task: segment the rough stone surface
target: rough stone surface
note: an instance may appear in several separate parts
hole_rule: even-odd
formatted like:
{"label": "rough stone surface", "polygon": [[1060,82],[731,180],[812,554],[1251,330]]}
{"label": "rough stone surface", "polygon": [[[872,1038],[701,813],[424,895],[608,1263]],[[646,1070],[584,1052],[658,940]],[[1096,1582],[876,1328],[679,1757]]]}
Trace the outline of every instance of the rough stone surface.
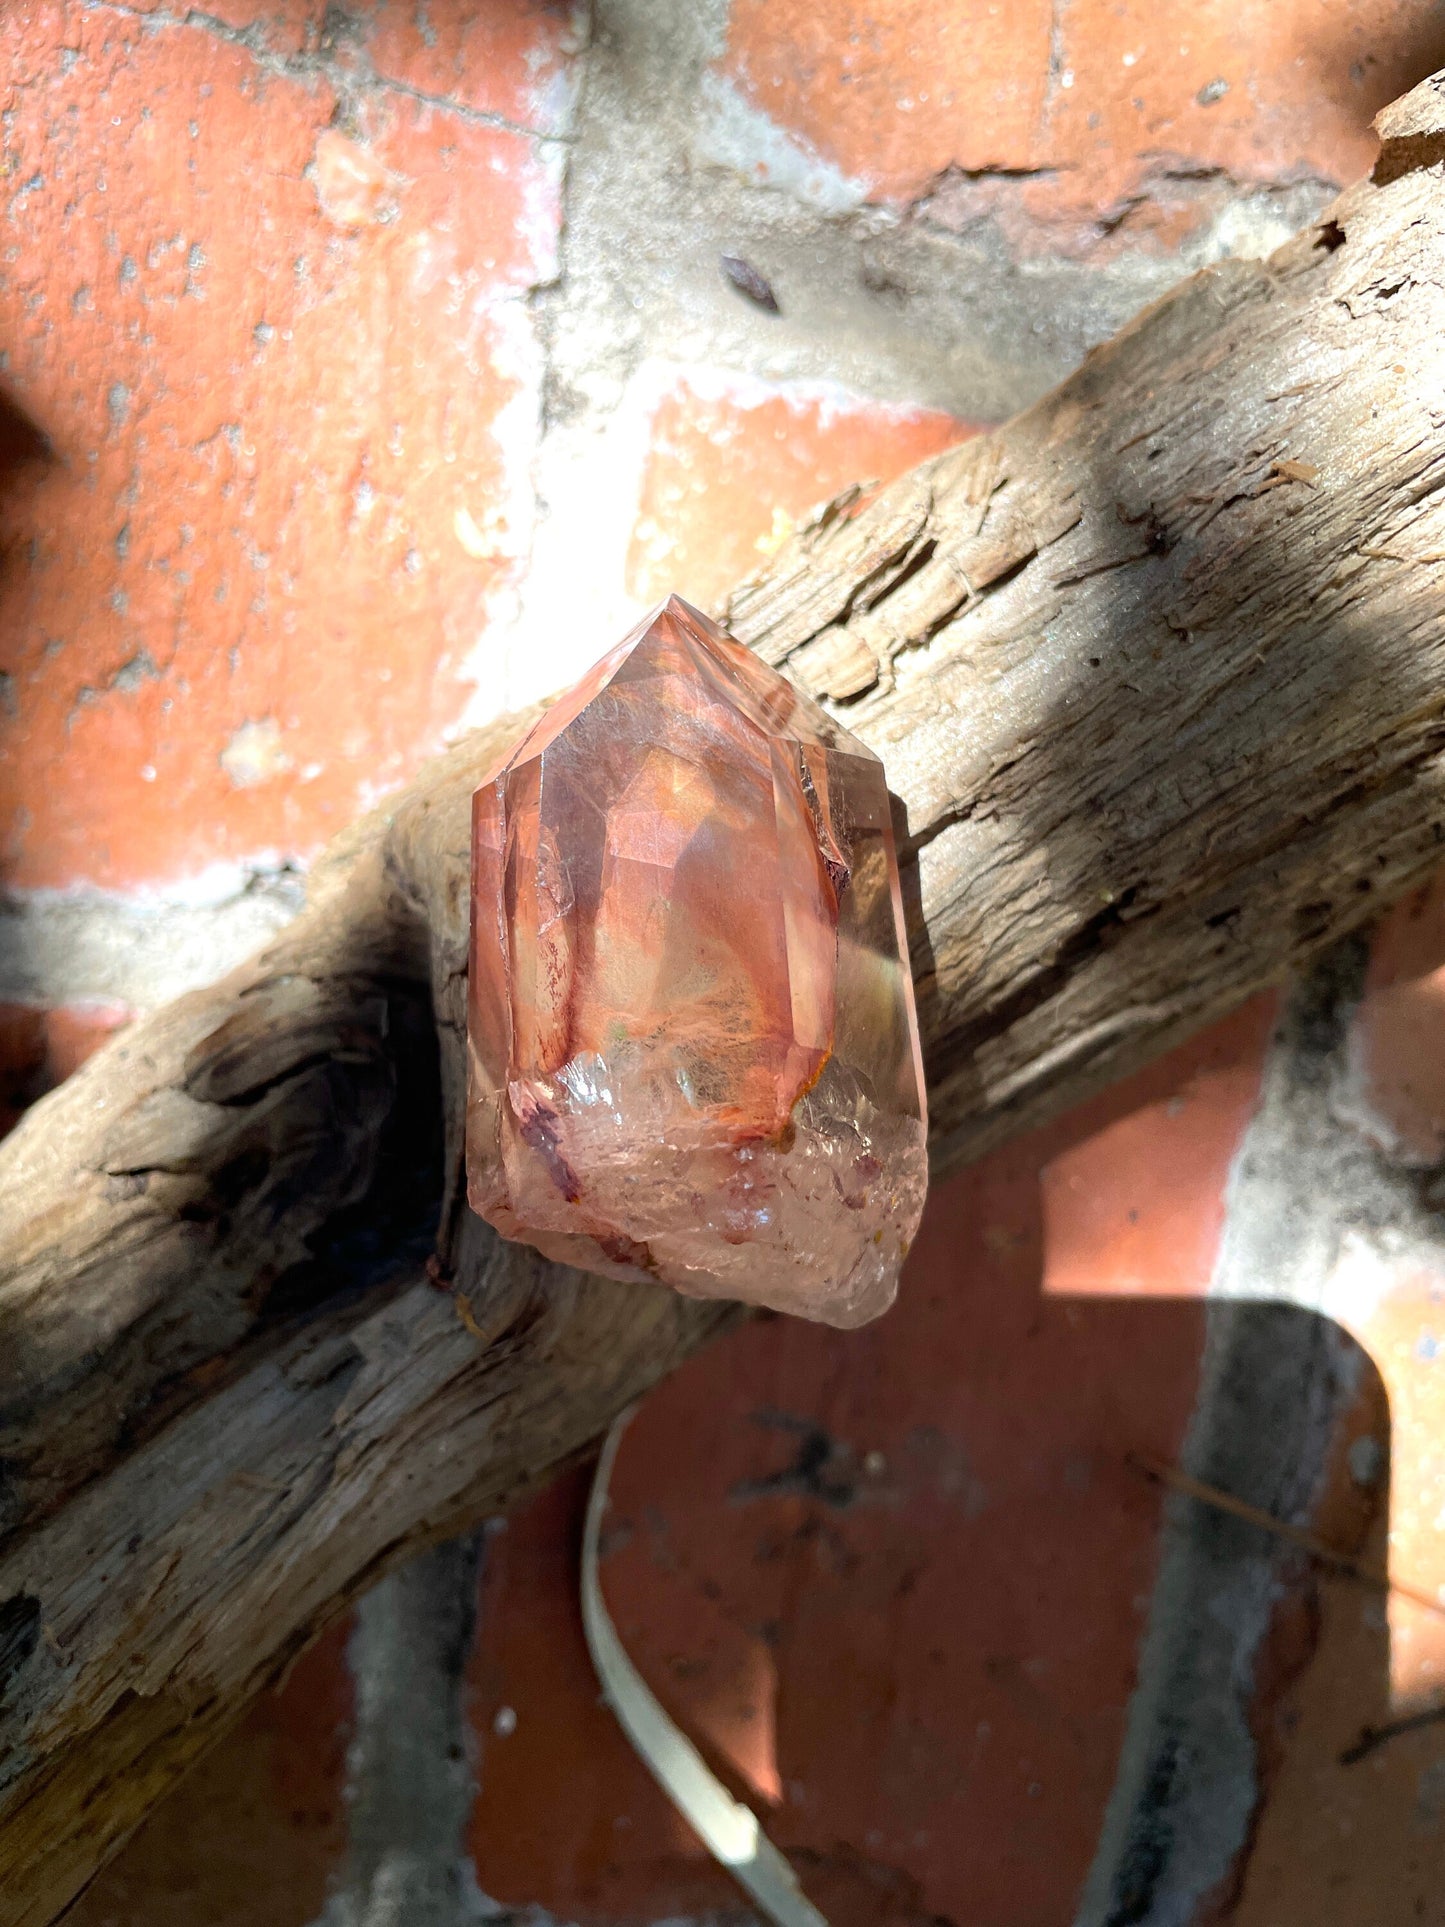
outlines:
{"label": "rough stone surface", "polygon": [[446,1927],[484,1913],[462,1846],[462,1833],[474,1782],[473,1754],[463,1716],[460,1678],[473,1633],[480,1538],[474,1534],[428,1552],[380,1584],[358,1607],[350,1655],[356,1686],[355,1732],[349,1756],[348,1849],[340,1880],[317,1927]]}

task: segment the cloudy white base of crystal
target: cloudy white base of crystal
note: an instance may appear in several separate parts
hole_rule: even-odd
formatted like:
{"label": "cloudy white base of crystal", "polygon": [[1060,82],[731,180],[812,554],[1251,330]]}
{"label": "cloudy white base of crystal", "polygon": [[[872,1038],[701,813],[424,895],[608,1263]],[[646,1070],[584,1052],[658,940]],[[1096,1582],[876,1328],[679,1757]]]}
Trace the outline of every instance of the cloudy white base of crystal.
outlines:
{"label": "cloudy white base of crystal", "polygon": [[475,795],[468,1158],[470,1203],[498,1229],[560,1260],[622,1278],[655,1280],[694,1296],[733,1298],[848,1327],[886,1310],[921,1214],[928,1177],[924,1089],[886,782],[877,756],[689,605],[669,598],[559,703]]}
{"label": "cloudy white base of crystal", "polygon": [[[927,1182],[926,1136],[920,1120],[881,1113],[854,1072],[831,1063],[797,1107],[780,1139],[732,1145],[705,1131],[648,1138],[622,1106],[605,1103],[572,1114],[557,1134],[557,1150],[584,1179],[576,1199],[568,1200],[545,1172],[545,1159],[485,1095],[474,1100],[471,1139],[501,1143],[503,1164],[493,1189],[472,1183],[473,1206],[507,1236],[522,1239],[555,1260],[623,1279],[660,1281],[691,1296],[731,1298],[846,1327],[862,1324],[886,1310],[896,1295],[899,1273],[921,1216]],[[526,1198],[525,1216],[511,1200]]]}

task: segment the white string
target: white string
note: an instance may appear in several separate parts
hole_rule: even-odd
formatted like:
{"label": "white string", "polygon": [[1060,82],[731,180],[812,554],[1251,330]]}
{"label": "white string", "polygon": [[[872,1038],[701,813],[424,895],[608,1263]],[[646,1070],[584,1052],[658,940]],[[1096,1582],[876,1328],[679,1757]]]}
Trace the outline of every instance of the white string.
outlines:
{"label": "white string", "polygon": [[636,1409],[633,1405],[614,1420],[600,1455],[587,1510],[582,1553],[581,1604],[587,1642],[606,1700],[632,1744],[660,1787],[718,1860],[730,1872],[775,1927],[829,1927],[825,1919],[802,1893],[790,1863],[762,1832],[754,1812],[731,1796],[653,1695],[622,1646],[602,1597],[598,1575],[598,1544],[612,1470],[621,1436]]}

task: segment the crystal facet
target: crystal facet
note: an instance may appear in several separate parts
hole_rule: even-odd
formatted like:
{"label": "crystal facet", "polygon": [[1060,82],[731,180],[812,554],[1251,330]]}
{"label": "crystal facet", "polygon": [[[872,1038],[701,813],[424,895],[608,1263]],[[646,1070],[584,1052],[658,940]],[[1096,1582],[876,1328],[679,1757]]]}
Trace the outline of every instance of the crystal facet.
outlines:
{"label": "crystal facet", "polygon": [[474,797],[467,1146],[470,1204],[497,1229],[557,1259],[620,1278],[657,1280],[693,1296],[737,1298],[847,1327],[886,1310],[922,1210],[927,1174],[924,1088],[886,783],[879,759],[814,703],[676,596],[641,624],[553,708]]}

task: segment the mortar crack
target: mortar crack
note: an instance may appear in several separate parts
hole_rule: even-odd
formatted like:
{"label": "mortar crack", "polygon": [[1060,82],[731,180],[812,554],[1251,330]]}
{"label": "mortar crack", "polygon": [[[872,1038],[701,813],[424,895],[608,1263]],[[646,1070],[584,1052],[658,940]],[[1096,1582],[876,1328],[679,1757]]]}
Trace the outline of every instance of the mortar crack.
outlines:
{"label": "mortar crack", "polygon": [[296,80],[323,79],[332,85],[343,102],[363,94],[392,94],[457,118],[463,122],[511,134],[547,146],[568,147],[576,137],[568,132],[549,132],[512,119],[493,110],[474,107],[451,96],[435,94],[379,72],[363,51],[356,66],[347,66],[333,59],[325,46],[315,52],[281,53],[267,46],[261,26],[236,27],[199,8],[189,8],[183,13],[163,8],[147,11],[125,0],[90,0],[89,10],[109,13],[136,20],[151,33],[169,28],[202,32],[248,52],[259,68],[275,77]]}

